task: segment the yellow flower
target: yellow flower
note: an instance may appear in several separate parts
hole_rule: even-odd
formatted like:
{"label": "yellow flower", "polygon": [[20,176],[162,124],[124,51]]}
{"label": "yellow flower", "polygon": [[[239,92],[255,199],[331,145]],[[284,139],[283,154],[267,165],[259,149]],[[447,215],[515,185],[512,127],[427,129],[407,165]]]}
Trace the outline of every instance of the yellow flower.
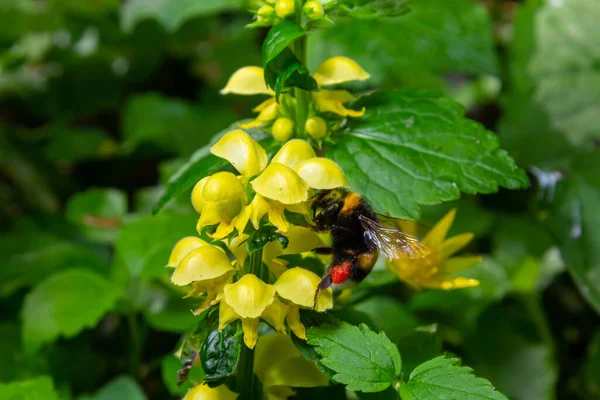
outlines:
{"label": "yellow flower", "polygon": [[187,237],[180,240],[175,246],[171,254],[168,266],[176,268],[170,280],[178,286],[192,285],[192,289],[186,297],[202,295],[207,295],[202,305],[193,313],[199,314],[211,305],[218,303],[222,295],[223,287],[230,282],[235,269],[224,251],[219,247],[208,244],[199,238]]}
{"label": "yellow flower", "polygon": [[256,348],[254,362],[254,370],[261,383],[266,398],[270,400],[281,399],[286,399],[295,394],[294,388],[304,388],[324,386],[328,385],[328,378],[320,372],[315,363],[304,359],[289,337],[282,334],[273,334],[259,337]]}
{"label": "yellow flower", "polygon": [[[238,319],[241,320],[244,333],[244,342],[248,348],[254,348],[258,335],[259,317],[268,320],[272,317],[275,321],[266,321],[280,327],[282,324],[280,315],[285,315],[284,305],[280,302],[275,303],[275,288],[271,285],[265,283],[252,274],[246,274],[235,283],[225,285],[219,311],[219,329],[221,330],[228,324]],[[272,304],[274,309],[267,310]]]}
{"label": "yellow flower", "polygon": [[193,388],[189,389],[186,394],[183,400],[235,400],[238,396],[237,394],[229,390],[226,385],[222,385],[212,388],[207,385],[201,383]]}
{"label": "yellow flower", "polygon": [[316,311],[322,312],[333,307],[333,293],[331,287],[325,290],[319,291],[315,305],[315,295],[320,279],[317,275],[310,271],[299,267],[295,267],[288,270],[281,275],[274,284],[275,289],[280,297],[288,301],[289,305],[287,316],[287,321],[288,325],[295,335],[302,339],[306,340],[306,330],[300,319],[300,307],[312,309],[314,305]]}
{"label": "yellow flower", "polygon": [[479,280],[453,276],[456,272],[474,267],[481,261],[481,256],[467,256],[451,257],[468,244],[473,238],[473,234],[469,233],[462,234],[446,239],[447,235],[455,216],[457,210],[453,209],[444,216],[423,239],[423,243],[432,251],[422,258],[416,258],[402,257],[387,263],[388,269],[402,280],[417,289],[427,288],[448,290],[478,286]]}
{"label": "yellow flower", "polygon": [[200,217],[197,224],[198,231],[207,226],[218,224],[216,231],[210,236],[218,239],[223,238],[230,234],[238,224],[245,226],[247,221],[240,221],[239,216],[247,200],[245,189],[239,179],[233,174],[229,172],[218,172],[208,177],[204,178],[197,183],[192,191],[192,203],[196,211],[200,212]]}
{"label": "yellow flower", "polygon": [[[203,179],[196,185],[203,195],[199,200],[195,198],[196,187],[192,195],[194,207],[201,212],[198,228],[209,224],[206,222],[221,223],[213,237],[223,238],[233,231],[234,227],[241,233],[249,220],[258,228],[261,218],[266,214],[271,222],[284,232],[290,228],[284,214],[286,209],[291,212],[307,212],[308,208],[306,202],[309,196],[309,189],[328,189],[347,185],[346,179],[340,167],[332,161],[324,158],[317,158],[310,144],[301,140],[291,140],[284,145],[268,164],[265,150],[245,132],[241,130],[235,130],[223,136],[211,149],[212,153],[230,162],[241,175],[239,180],[231,173],[220,173],[219,182],[226,182],[231,186],[227,188],[212,184],[214,175],[207,180]],[[256,174],[260,174],[250,182],[256,194],[250,204],[240,203],[240,199],[245,199],[245,191],[241,182],[246,182]],[[212,198],[220,201],[214,206],[207,202]],[[203,214],[207,209],[211,212],[210,216],[203,218]],[[215,186],[213,198],[206,195],[213,192]],[[225,194],[219,195],[218,190],[222,190]]]}
{"label": "yellow flower", "polygon": [[[317,108],[321,112],[330,112],[345,117],[359,117],[364,115],[365,109],[359,111],[346,108],[344,104],[358,99],[347,90],[327,90],[322,87],[336,85],[353,81],[362,81],[370,78],[369,74],[365,71],[354,61],[347,57],[337,56],[325,60],[317,69],[314,76],[320,90],[313,93],[313,99]],[[275,120],[280,113],[272,90],[268,89],[264,80],[264,72],[262,68],[254,66],[247,66],[239,69],[231,76],[225,87],[221,91],[222,95],[231,93],[243,95],[258,94],[264,94],[273,96],[256,107],[252,111],[259,113],[256,119],[246,124],[239,125],[243,128],[255,127]]]}

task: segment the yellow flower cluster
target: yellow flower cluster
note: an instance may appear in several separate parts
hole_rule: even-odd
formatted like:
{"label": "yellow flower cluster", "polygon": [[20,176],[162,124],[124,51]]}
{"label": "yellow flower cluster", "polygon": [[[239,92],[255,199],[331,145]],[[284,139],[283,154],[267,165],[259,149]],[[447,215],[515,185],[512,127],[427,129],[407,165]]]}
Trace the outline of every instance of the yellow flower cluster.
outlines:
{"label": "yellow flower cluster", "polygon": [[[250,220],[257,230],[261,219],[266,213],[270,222],[284,233],[290,228],[284,214],[285,210],[302,214],[308,214],[309,189],[328,189],[347,185],[347,181],[340,167],[329,159],[316,157],[314,150],[307,142],[300,140],[292,140],[286,143],[269,162],[265,150],[250,136],[242,130],[234,130],[224,135],[210,150],[213,154],[230,162],[241,175],[237,176],[230,172],[219,172],[201,180],[194,187],[192,193],[192,202],[195,210],[201,214],[197,226],[199,231],[204,227],[218,224],[217,230],[210,236],[216,239],[226,238],[235,228],[241,235]],[[246,204],[248,199],[246,186],[248,182],[256,194],[250,203]]]}
{"label": "yellow flower cluster", "polygon": [[[277,103],[274,92],[268,88],[264,80],[264,72],[262,68],[255,66],[247,66],[239,69],[231,76],[225,87],[221,90],[221,94],[255,95],[259,94],[270,95],[268,99],[253,109],[259,115],[252,121],[239,126],[243,128],[248,128],[272,124],[271,128],[276,140],[285,141],[291,137],[294,125],[293,114],[288,108],[295,106],[295,99],[288,97]],[[324,87],[369,79],[370,75],[365,71],[354,61],[346,57],[340,56],[327,59],[316,70],[314,77],[320,90],[312,94],[315,112],[332,114],[343,117],[359,117],[364,115],[365,109],[357,110],[347,108],[343,105],[358,98],[346,90],[326,90]],[[317,115],[312,115],[306,120],[305,129],[313,138],[318,139],[323,137],[327,129],[325,120]]]}
{"label": "yellow flower cluster", "polygon": [[[479,281],[463,277],[456,277],[454,273],[474,267],[481,261],[481,256],[465,256],[451,257],[465,247],[475,236],[471,233],[465,233],[446,239],[447,234],[455,218],[456,211],[454,208],[444,216],[428,233],[421,241],[431,250],[425,257],[419,258],[402,257],[391,261],[387,263],[387,268],[401,280],[407,283],[416,289],[440,289],[447,290],[479,286]],[[414,235],[415,224],[403,224],[402,229]]]}

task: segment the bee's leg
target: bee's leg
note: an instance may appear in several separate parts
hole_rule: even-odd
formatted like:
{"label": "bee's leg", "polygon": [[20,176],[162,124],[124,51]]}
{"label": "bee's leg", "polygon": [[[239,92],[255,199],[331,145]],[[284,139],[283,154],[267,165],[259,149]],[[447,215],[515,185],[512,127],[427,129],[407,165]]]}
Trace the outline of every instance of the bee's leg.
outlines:
{"label": "bee's leg", "polygon": [[327,272],[325,276],[322,279],[317,287],[314,297],[314,300],[313,309],[316,308],[317,301],[317,297],[320,291],[326,289],[331,286],[332,282],[331,273]]}
{"label": "bee's leg", "polygon": [[333,253],[333,248],[329,247],[318,247],[311,250],[317,254],[324,255],[329,255]]}

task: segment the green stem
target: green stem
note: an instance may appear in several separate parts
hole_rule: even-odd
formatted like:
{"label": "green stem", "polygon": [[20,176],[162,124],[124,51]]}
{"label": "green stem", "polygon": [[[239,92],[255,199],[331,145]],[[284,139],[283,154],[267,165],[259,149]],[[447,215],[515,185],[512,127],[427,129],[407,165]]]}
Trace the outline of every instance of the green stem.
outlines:
{"label": "green stem", "polygon": [[[310,99],[310,94],[306,91],[299,88],[295,88],[296,110],[296,132],[298,136],[303,136],[305,124],[308,114],[308,110]],[[301,63],[302,65],[307,66],[307,40],[306,36],[302,36],[294,41],[293,46],[293,51],[295,55]],[[296,23],[300,26],[302,26],[302,11],[304,3],[304,0],[295,0]]]}
{"label": "green stem", "polygon": [[130,313],[127,318],[130,337],[130,348],[129,354],[130,358],[129,363],[129,371],[131,376],[137,378],[140,364],[141,360],[142,344],[142,336],[135,313]]}
{"label": "green stem", "polygon": [[[236,390],[239,394],[240,399],[254,399],[254,373],[253,369],[254,359],[254,350],[249,348],[244,344],[241,350],[240,359],[238,369],[238,374],[236,380]],[[262,255],[262,249],[255,252],[250,255],[250,272],[260,278],[263,276]]]}

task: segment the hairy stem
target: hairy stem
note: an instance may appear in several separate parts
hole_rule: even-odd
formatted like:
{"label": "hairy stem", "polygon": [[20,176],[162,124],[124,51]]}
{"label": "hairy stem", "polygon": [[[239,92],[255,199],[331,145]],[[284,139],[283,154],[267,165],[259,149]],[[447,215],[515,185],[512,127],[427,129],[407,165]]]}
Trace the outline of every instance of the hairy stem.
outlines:
{"label": "hairy stem", "polygon": [[[310,100],[310,94],[306,91],[299,88],[295,88],[296,110],[296,130],[297,136],[304,136],[304,128],[308,113],[308,108]],[[295,40],[293,44],[293,51],[296,57],[305,67],[307,63],[307,37],[303,36]],[[296,23],[300,26],[302,26],[302,11],[304,0],[295,0]]]}

